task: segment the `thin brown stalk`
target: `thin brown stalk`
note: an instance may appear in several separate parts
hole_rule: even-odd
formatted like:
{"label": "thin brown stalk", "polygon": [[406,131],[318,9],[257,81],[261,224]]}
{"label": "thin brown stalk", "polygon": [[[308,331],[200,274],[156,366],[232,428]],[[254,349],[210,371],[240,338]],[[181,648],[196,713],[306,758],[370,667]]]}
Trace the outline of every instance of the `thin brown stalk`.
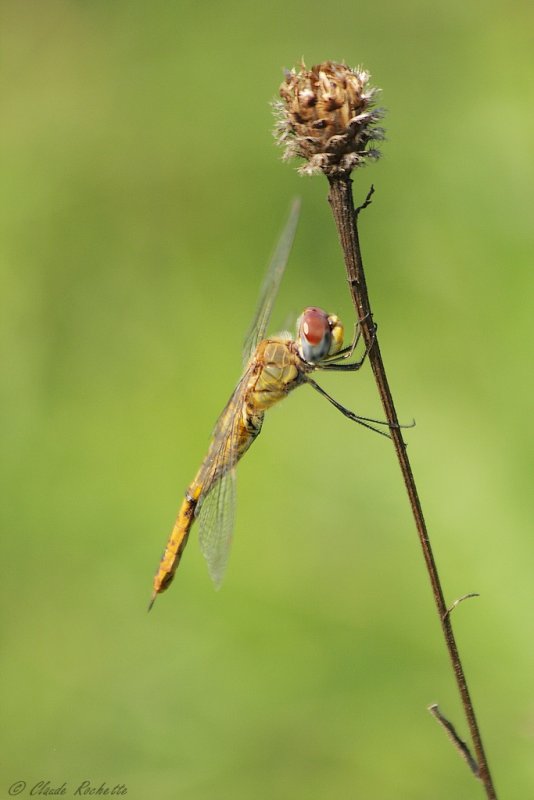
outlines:
{"label": "thin brown stalk", "polygon": [[451,722],[443,716],[437,704],[433,704],[428,707],[429,711],[444,729],[448,737],[459,753],[461,757],[465,760],[475,777],[479,778],[479,768],[477,762],[473,757],[466,743],[460,738]]}
{"label": "thin brown stalk", "polygon": [[477,776],[484,786],[488,800],[497,799],[467,683],[444,597],[419,497],[386,373],[375,328],[361,255],[357,225],[358,212],[355,210],[352,191],[352,180],[347,172],[327,176],[330,184],[329,200],[335,220],[340,240],[347,272],[350,292],[361,326],[362,335],[369,350],[369,358],[391,434],[412,510],[445,642],[450,658],[471,736],[476,759]]}
{"label": "thin brown stalk", "polygon": [[[275,133],[278,141],[284,148],[284,159],[296,157],[305,160],[299,170],[302,174],[325,174],[330,182],[329,199],[337,226],[347,271],[350,290],[390,430],[414,517],[446,645],[453,668],[472,739],[476,758],[476,775],[483,782],[489,800],[496,797],[476,718],[451,624],[450,613],[460,600],[447,610],[420,502],[384,366],[373,320],[362,261],[357,228],[358,214],[370,204],[372,189],[361,207],[355,210],[352,193],[351,171],[380,156],[374,144],[384,138],[384,130],[377,124],[385,113],[375,105],[377,89],[370,86],[368,72],[361,67],[351,68],[343,63],[326,61],[308,68],[304,65],[286,72],[280,91],[281,101],[274,104],[277,121]],[[457,746],[461,740],[448,722],[448,730]]]}

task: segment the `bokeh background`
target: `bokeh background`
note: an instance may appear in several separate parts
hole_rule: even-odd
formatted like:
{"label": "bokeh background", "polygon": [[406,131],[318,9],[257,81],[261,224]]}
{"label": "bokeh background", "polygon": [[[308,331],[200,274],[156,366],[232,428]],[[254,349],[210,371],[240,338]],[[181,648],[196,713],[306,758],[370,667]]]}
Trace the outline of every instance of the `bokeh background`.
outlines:
{"label": "bokeh background", "polygon": [[[527,798],[534,790],[534,723],[532,621],[532,366],[533,6],[527,2],[458,0],[439,5],[418,1],[330,6],[317,2],[79,2],[34,0],[1,4],[1,151],[2,577],[3,657],[0,795],[17,781],[66,786],[71,796],[82,781],[126,785],[128,797],[201,800],[483,797],[478,786],[425,707],[435,701],[466,738],[467,734],[395,456],[388,442],[348,422],[315,393],[302,388],[267,416],[262,435],[239,467],[239,506],[232,557],[223,590],[215,593],[193,534],[175,583],[146,615],[153,574],[185,489],[205,453],[212,425],[239,376],[241,343],[255,306],[262,275],[294,194],[304,198],[300,228],[272,321],[272,333],[291,324],[306,304],[335,310],[352,327],[353,315],[323,178],[301,179],[274,147],[270,106],[286,66],[330,58],[369,68],[388,111],[383,159],[356,175],[355,195],[362,200],[372,181],[378,191],[361,221],[362,242],[380,341],[401,418],[418,424],[406,435],[447,598],[480,592],[454,612],[454,623],[497,788],[502,797]],[[382,416],[369,370],[354,376],[323,376],[323,386],[360,414]]]}

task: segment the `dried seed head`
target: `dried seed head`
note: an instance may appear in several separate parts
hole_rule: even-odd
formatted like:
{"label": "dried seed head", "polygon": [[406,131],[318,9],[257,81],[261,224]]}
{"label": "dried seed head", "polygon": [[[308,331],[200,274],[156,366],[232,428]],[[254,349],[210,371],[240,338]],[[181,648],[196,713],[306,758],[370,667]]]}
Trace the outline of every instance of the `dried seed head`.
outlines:
{"label": "dried seed head", "polygon": [[294,69],[286,72],[285,79],[280,88],[282,100],[274,103],[275,115],[277,119],[275,133],[278,143],[284,147],[284,160],[299,156],[307,161],[299,170],[302,174],[314,174],[322,171],[329,176],[349,173],[355,168],[364,164],[367,159],[377,159],[380,153],[368,145],[384,138],[384,131],[375,124],[383,116],[383,110],[372,107],[377,90],[368,86],[369,73],[359,68],[352,69],[343,64],[328,61],[307,70],[303,62],[299,73]]}

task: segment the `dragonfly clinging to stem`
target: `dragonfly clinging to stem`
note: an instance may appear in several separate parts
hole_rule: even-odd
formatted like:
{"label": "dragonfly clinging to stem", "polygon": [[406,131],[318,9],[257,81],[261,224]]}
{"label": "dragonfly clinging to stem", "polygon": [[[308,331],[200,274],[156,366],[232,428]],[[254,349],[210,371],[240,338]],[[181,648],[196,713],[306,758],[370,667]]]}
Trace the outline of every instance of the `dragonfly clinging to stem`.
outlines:
{"label": "dragonfly clinging to stem", "polygon": [[263,282],[258,306],[244,345],[244,373],[216,423],[207,455],[187,490],[154,580],[151,608],[157,595],[165,590],[172,581],[188,539],[194,521],[198,516],[200,545],[213,581],[219,588],[225,571],[234,522],[235,498],[235,467],[260,432],[266,410],[281,400],[294,389],[304,384],[310,385],[350,419],[388,437],[371,423],[388,424],[354,414],[339,403],[310,377],[315,370],[356,371],[363,365],[368,349],[358,361],[348,362],[359,340],[359,330],[350,346],[343,347],[343,326],[338,317],[316,307],[307,307],[298,320],[295,340],[288,334],[264,338],[274,302],[281,282],[295,234],[300,208],[300,200],[295,200]]}

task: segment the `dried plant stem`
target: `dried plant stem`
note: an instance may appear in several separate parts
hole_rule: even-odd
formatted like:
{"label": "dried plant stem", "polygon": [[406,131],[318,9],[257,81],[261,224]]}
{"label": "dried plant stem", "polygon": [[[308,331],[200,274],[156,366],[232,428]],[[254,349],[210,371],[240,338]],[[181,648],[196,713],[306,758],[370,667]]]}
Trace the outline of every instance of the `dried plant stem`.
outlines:
{"label": "dried plant stem", "polygon": [[479,778],[479,770],[478,765],[465,742],[460,738],[451,722],[442,715],[437,704],[433,704],[428,707],[429,711],[443,728],[451,741],[458,751],[461,757],[465,760],[475,777]]}
{"label": "dried plant stem", "polygon": [[386,417],[390,425],[391,434],[409,498],[430,580],[437,610],[470,731],[477,763],[477,774],[485,788],[487,797],[491,800],[497,800],[467,684],[443,594],[417,490],[383,363],[378,340],[375,332],[360,249],[357,227],[357,213],[354,207],[351,177],[346,173],[329,176],[330,189],[329,199],[339,235],[348,276],[349,287],[358,317],[361,321],[362,334],[369,351],[369,357]]}

